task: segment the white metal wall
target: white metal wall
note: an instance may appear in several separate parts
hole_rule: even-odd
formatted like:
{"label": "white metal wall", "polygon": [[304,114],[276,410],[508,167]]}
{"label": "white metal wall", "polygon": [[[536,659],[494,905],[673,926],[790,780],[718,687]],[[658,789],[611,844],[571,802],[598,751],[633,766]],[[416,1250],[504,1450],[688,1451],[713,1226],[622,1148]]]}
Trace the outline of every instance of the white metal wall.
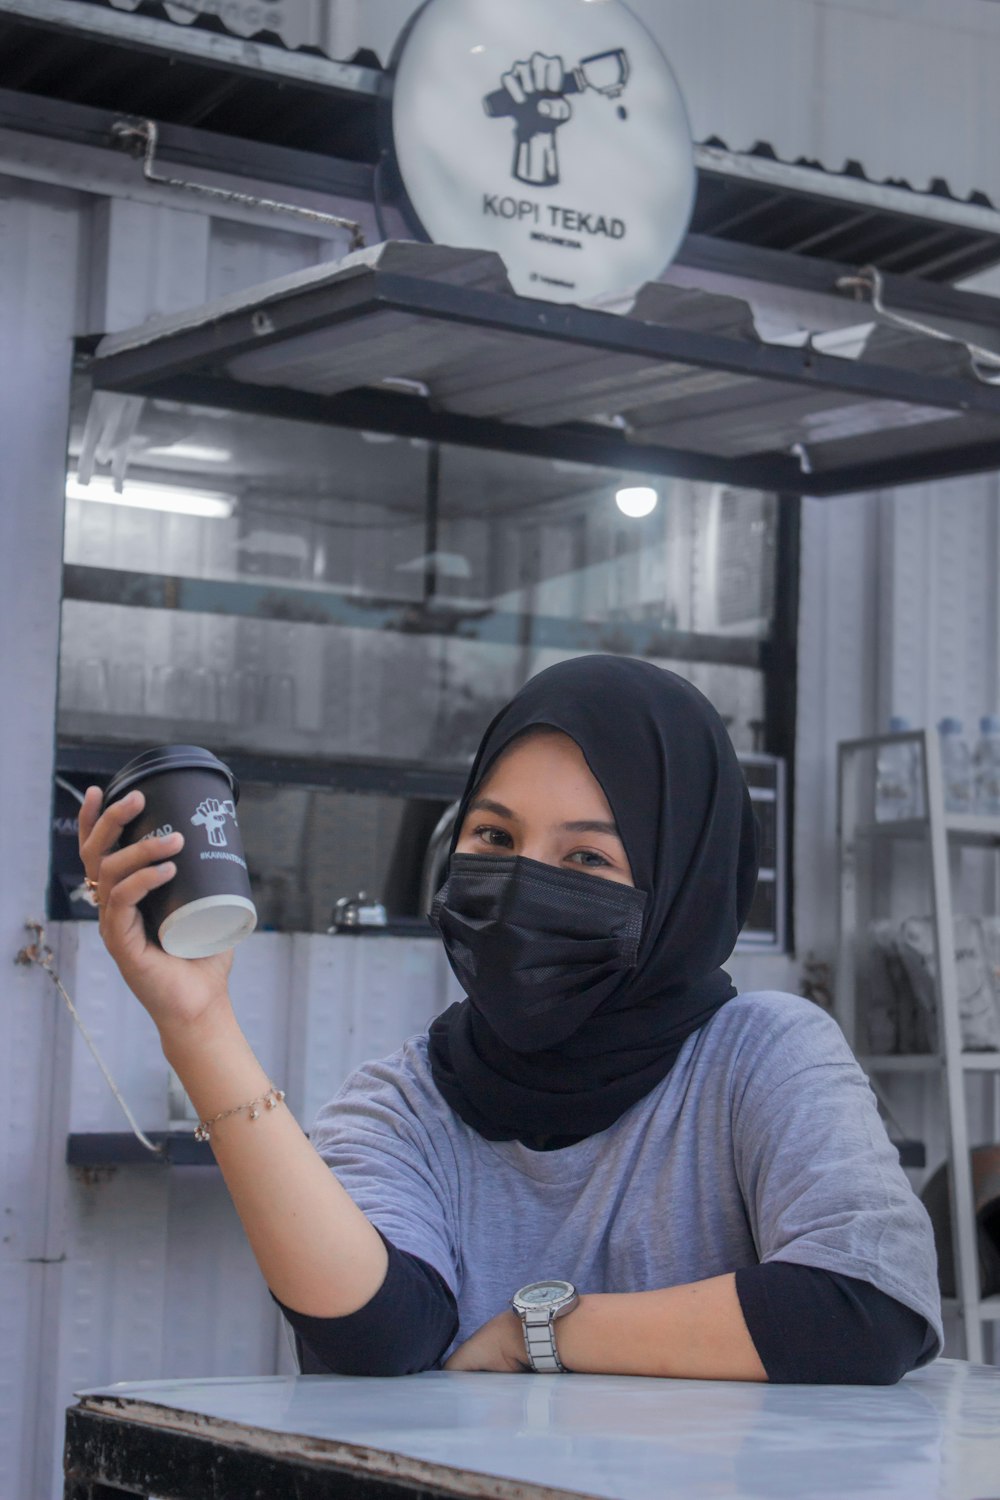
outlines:
{"label": "white metal wall", "polygon": [[13,968],[13,958],[26,939],[24,921],[44,914],[59,616],[61,525],[70,342],[75,320],[80,232],[78,198],[65,190],[32,184],[11,192],[0,178],[0,784],[4,788],[3,857],[0,861],[0,927],[4,972],[0,1013],[0,1162],[4,1189],[0,1220],[0,1482],[12,1497],[45,1495],[34,1470],[46,1307],[52,1284],[52,1239],[47,1196],[50,1157],[57,1147],[51,1120],[54,1032],[51,986],[40,972]]}
{"label": "white metal wall", "polygon": [[[280,1319],[263,1283],[219,1174],[212,1168],[167,1168],[156,1163],[96,1172],[67,1169],[63,1160],[67,1133],[126,1130],[128,1125],[67,1014],[56,1015],[49,1176],[49,1255],[52,1261],[44,1308],[43,1397],[38,1409],[40,1479],[23,1496],[60,1495],[62,1417],[75,1391],[121,1379],[261,1373],[293,1369]],[[270,1076],[287,1090],[288,1104],[305,1128],[347,1075],[365,1059],[390,1053],[408,1036],[423,1029],[455,991],[441,949],[427,940],[259,933],[237,949],[231,987],[240,1024]],[[93,924],[66,924],[59,929],[59,969],[80,1013],[144,1131],[167,1128],[168,1072],[152,1024],[116,972]],[[52,1484],[41,1482],[46,1461]]]}

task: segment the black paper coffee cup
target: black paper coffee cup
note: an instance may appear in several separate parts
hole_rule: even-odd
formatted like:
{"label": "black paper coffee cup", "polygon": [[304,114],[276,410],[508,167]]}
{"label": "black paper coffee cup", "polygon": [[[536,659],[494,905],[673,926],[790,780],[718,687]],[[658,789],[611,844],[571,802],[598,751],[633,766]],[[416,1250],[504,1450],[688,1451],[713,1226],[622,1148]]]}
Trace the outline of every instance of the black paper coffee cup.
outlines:
{"label": "black paper coffee cup", "polygon": [[140,904],[147,932],[168,954],[188,958],[206,957],[226,950],[255,929],[257,919],[236,813],[239,785],[231,770],[208,750],[192,745],[172,745],[150,749],[129,762],[113,777],[104,794],[104,808],[133,790],[140,789],[146,799],[143,811],[123,828],[121,847],[179,830],[184,835],[184,847],[173,857],[177,874],[165,885],[151,892]]}

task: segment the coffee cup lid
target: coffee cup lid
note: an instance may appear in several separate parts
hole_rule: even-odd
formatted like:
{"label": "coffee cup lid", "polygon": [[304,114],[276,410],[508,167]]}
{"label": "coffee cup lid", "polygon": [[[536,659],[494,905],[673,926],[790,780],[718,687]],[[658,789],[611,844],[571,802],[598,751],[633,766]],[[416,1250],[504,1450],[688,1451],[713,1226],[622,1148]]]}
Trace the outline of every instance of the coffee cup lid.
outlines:
{"label": "coffee cup lid", "polygon": [[151,776],[174,770],[202,769],[222,773],[229,781],[234,803],[239,801],[239,783],[229,767],[211,752],[201,747],[190,745],[166,745],[148,750],[133,758],[114,775],[105,792],[103,804],[105,808],[125,794],[141,781]]}

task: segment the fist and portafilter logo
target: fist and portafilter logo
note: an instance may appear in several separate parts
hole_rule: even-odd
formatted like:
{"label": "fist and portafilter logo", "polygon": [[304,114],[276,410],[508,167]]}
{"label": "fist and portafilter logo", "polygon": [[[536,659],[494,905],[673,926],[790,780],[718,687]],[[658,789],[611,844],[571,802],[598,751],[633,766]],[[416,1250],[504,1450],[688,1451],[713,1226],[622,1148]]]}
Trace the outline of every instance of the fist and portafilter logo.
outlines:
{"label": "fist and portafilter logo", "polygon": [[229,817],[237,825],[235,801],[206,798],[199,805],[191,819],[191,823],[196,826],[203,826],[206,830],[209,844],[217,849],[227,847],[226,822]]}
{"label": "fist and portafilter logo", "polygon": [[[484,111],[491,118],[512,118],[516,129],[512,175],[516,180],[535,186],[554,186],[560,182],[556,131],[573,117],[569,96],[582,94],[589,89],[611,100],[618,99],[626,88],[631,68],[625,48],[614,48],[582,59],[575,67],[567,70],[561,57],[535,52],[528,61],[516,61],[501,77],[501,87],[483,98]],[[624,106],[618,106],[619,117],[626,118]]]}

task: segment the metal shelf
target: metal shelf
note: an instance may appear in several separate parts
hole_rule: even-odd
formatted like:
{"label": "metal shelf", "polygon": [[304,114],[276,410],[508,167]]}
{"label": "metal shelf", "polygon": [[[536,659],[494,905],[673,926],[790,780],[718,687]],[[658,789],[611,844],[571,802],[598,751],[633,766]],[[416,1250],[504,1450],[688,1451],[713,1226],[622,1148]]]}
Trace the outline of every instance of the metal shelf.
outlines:
{"label": "metal shelf", "polygon": [[[944,830],[949,839],[957,843],[988,846],[1000,845],[1000,817],[946,813],[943,822]],[[866,838],[890,838],[925,839],[929,837],[930,819],[925,817],[863,824],[856,826],[856,836]]]}
{"label": "metal shelf", "polygon": [[[1000,1294],[979,1300],[978,1313],[980,1319],[986,1321],[1000,1321]],[[942,1307],[945,1312],[953,1314],[960,1313],[959,1299],[952,1297],[942,1298]]]}
{"label": "metal shelf", "polygon": [[891,1054],[887,1055],[859,1055],[857,1061],[866,1071],[883,1072],[930,1072],[939,1071],[943,1066],[943,1059],[936,1054]]}
{"label": "metal shelf", "polygon": [[[867,1071],[886,1072],[938,1072],[945,1066],[943,1056],[936,1054],[883,1054],[879,1055],[858,1055],[858,1061]],[[963,1070],[973,1072],[1000,1072],[1000,1052],[963,1052],[960,1057]]]}
{"label": "metal shelf", "polygon": [[760,670],[765,666],[766,642],[755,638],[682,631],[655,620],[593,620],[533,614],[528,622],[521,613],[495,609],[491,600],[471,601],[424,600],[368,595],[324,585],[267,578],[203,578],[67,563],[63,572],[63,598],[79,602],[216,615],[297,624],[437,636],[509,647],[524,647],[526,629],[535,648],[582,652],[616,651],[644,657],[739,666]]}
{"label": "metal shelf", "polygon": [[70,1166],[88,1169],[98,1169],[119,1166],[186,1166],[215,1167],[216,1163],[209,1143],[196,1141],[192,1130],[147,1131],[148,1139],[164,1153],[160,1156],[152,1155],[132,1132],[71,1133],[67,1138],[66,1163]]}
{"label": "metal shelf", "polygon": [[[954,935],[952,878],[956,875],[959,849],[969,845],[992,851],[1000,848],[1000,818],[948,812],[944,806],[940,745],[935,731],[923,729],[842,742],[838,748],[838,956],[836,968],[836,1015],[852,1047],[856,1047],[859,936],[874,912],[874,880],[891,883],[898,875],[897,865],[914,862],[874,857],[894,841],[907,840],[926,851],[923,874],[928,884],[936,956],[935,1003],[940,1051],[917,1055],[859,1055],[859,1063],[870,1072],[934,1078],[947,1124],[947,1155],[951,1189],[951,1227],[957,1294],[950,1304],[961,1316],[965,1358],[981,1364],[984,1354],[984,1322],[1000,1320],[1000,1296],[982,1300],[976,1238],[977,1230],[969,1143],[970,1127],[966,1081],[972,1074],[991,1075],[994,1091],[1000,1084],[1000,1053],[972,1052],[963,1048]],[[924,817],[878,822],[873,818],[878,752],[885,745],[909,745],[916,748],[920,805],[927,809]],[[860,858],[858,845],[869,845]]]}

